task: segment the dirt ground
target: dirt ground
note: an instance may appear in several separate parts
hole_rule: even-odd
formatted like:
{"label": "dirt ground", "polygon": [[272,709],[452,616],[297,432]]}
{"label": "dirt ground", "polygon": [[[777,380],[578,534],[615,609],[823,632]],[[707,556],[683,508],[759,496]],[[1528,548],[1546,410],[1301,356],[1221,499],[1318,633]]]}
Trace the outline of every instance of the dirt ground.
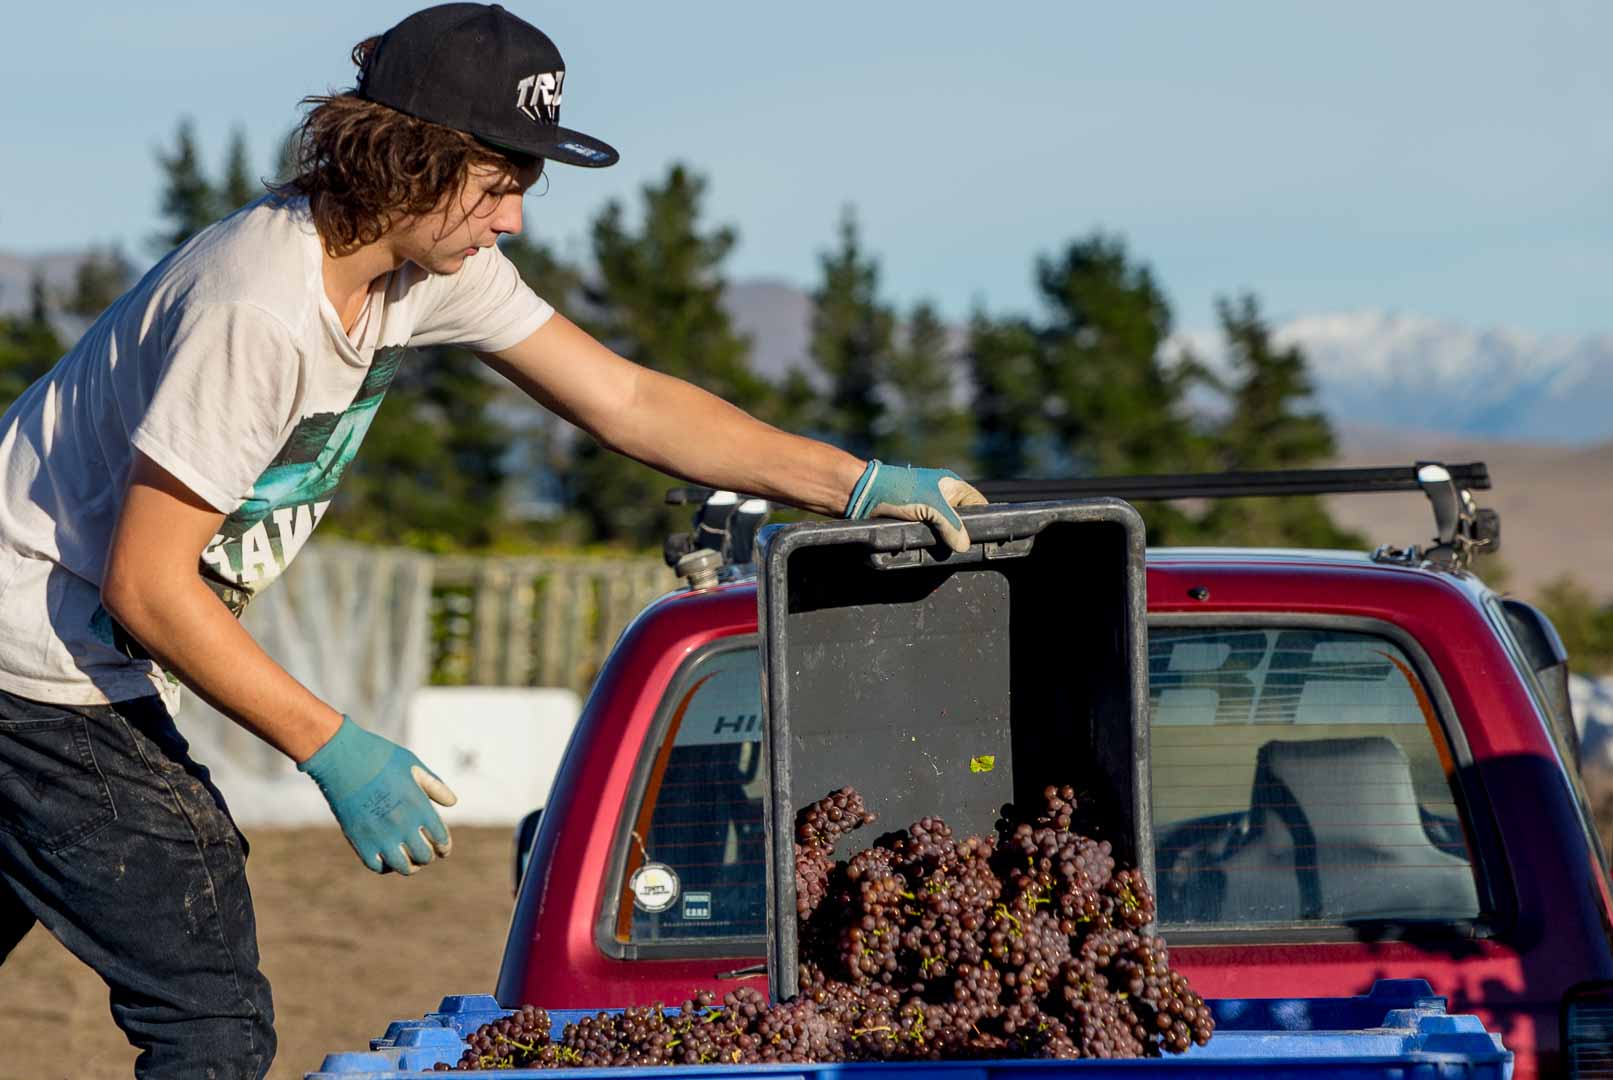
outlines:
{"label": "dirt ground", "polygon": [[[270,1078],[293,1080],[318,1067],[327,1051],[364,1049],[392,1018],[417,1016],[435,1007],[445,993],[492,992],[513,905],[510,864],[514,829],[458,827],[451,857],[408,879],[365,871],[335,828],[249,830],[248,874],[255,900],[263,968],[273,985],[280,1048]],[[98,1080],[130,1077],[135,1054],[109,1016],[105,984],[37,926],[0,969],[0,1078],[8,1080]]]}

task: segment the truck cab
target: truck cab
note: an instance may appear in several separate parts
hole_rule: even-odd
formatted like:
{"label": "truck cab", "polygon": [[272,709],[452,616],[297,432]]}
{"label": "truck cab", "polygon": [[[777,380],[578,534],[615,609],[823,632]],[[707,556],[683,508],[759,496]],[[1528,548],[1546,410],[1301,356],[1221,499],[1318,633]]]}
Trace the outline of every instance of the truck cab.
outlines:
{"label": "truck cab", "polygon": [[[1557,691],[1561,650],[1540,613],[1491,591],[1459,562],[1391,549],[1370,553],[1217,548],[1149,550],[1147,560],[1151,772],[1159,931],[1171,944],[1173,962],[1206,998],[1350,996],[1367,992],[1377,979],[1426,978],[1457,1012],[1474,1013],[1516,1053],[1516,1076],[1557,1075],[1606,1037],[1599,1020],[1613,980],[1613,910],[1606,865],[1577,775],[1573,721]],[[760,663],[755,576],[731,559],[724,570],[650,604],[622,634],[584,707],[532,842],[496,992],[501,1004],[541,1003],[549,1009],[681,1000],[696,988],[765,987],[767,915]]]}

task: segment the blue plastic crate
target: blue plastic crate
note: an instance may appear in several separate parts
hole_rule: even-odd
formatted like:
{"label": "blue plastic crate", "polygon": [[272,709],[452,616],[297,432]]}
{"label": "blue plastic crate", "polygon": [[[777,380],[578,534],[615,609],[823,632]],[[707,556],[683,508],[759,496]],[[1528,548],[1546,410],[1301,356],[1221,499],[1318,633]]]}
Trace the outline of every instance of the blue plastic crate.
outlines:
{"label": "blue plastic crate", "polygon": [[[1473,1016],[1446,1014],[1445,1003],[1424,980],[1382,980],[1363,996],[1343,998],[1211,1000],[1218,1031],[1207,1046],[1158,1059],[1054,1061],[1039,1060],[750,1066],[744,1065],[671,1066],[656,1068],[498,1070],[495,1075],[508,1080],[619,1080],[625,1073],[676,1080],[731,1080],[748,1074],[784,1076],[801,1080],[918,1080],[920,1074],[942,1080],[1048,1080],[1063,1070],[1075,1070],[1081,1078],[1126,1077],[1136,1080],[1153,1069],[1180,1076],[1362,1080],[1505,1080],[1512,1075],[1512,1054]],[[332,1053],[306,1080],[427,1080],[437,1062],[456,1062],[465,1048],[463,1036],[485,1023],[510,1014],[488,994],[445,997],[439,1009],[418,1019],[394,1021],[367,1051]],[[566,1023],[600,1010],[552,1011],[556,1035]]]}

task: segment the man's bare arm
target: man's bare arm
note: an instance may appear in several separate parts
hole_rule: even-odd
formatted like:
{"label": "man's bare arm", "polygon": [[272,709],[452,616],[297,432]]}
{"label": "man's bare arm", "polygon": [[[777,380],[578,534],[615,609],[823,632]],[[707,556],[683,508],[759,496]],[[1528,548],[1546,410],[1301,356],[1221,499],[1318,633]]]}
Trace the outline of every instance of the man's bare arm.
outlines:
{"label": "man's bare arm", "polygon": [[692,384],[637,365],[619,356],[557,313],[543,327],[514,347],[484,359],[539,402],[592,435],[606,447],[693,482],[763,497],[832,516],[841,515],[866,463],[855,456],[818,441],[782,432]]}
{"label": "man's bare arm", "polygon": [[124,506],[111,545],[103,577],[102,602],[113,617],[162,665],[216,708],[300,764],[328,741],[342,723],[342,714],[318,698],[270,658],[198,575],[200,556],[221,525],[223,516],[144,454],[136,453]]}

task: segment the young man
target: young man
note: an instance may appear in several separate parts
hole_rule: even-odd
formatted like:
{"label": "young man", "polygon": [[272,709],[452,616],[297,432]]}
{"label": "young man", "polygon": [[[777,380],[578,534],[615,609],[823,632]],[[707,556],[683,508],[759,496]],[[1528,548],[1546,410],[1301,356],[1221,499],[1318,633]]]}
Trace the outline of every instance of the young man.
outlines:
{"label": "young man", "polygon": [[494,244],[521,227],[521,196],[548,160],[598,168],[618,157],[607,144],[558,125],[565,66],[545,35],[496,6],[453,4],[422,11],[354,51],[362,70],[357,91],[316,101],[302,132],[298,175],[282,189],[207,229],[153,268],[0,420],[0,958],[39,920],[109,983],[113,1016],[138,1048],[140,1077],[261,1077],[275,1049],[269,988],[259,969],[243,842],[205,769],[191,760],[172,720],[181,683],[291,758],[320,785],[340,826],[367,868],[410,873],[449,851],[449,834],[430,802],[451,805],[455,797],[407,750],[361,728],[275,665],[234,618],[286,566],[317,524],[408,346],[454,342],[472,348],[532,397],[616,450],[678,476],[831,514],[927,520],[954,549],[969,544],[955,507],[984,500],[946,471],[883,466],[769,427],[693,386],[624,361],[533,295]]}

